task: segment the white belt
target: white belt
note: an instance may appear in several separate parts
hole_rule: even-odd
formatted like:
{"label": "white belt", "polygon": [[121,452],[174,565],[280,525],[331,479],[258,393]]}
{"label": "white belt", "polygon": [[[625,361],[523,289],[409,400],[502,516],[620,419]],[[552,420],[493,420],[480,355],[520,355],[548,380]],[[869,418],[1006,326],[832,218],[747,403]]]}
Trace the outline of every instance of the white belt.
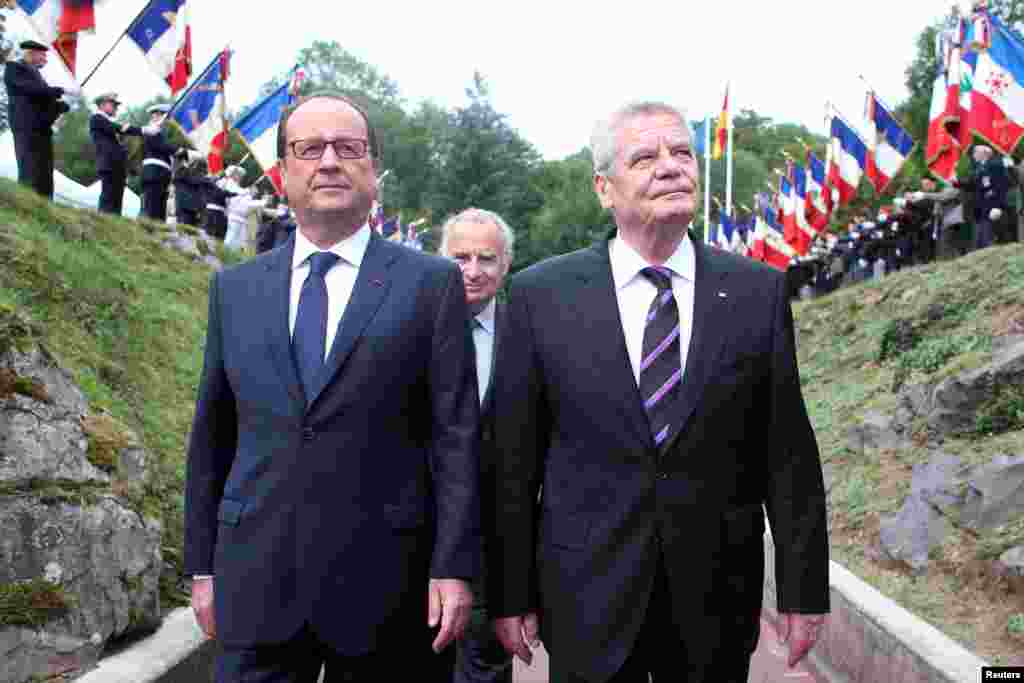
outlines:
{"label": "white belt", "polygon": [[154,158],[148,158],[143,160],[142,165],[151,165],[158,166],[167,170],[170,171],[172,170],[170,165],[166,162],[160,159]]}
{"label": "white belt", "polygon": [[217,211],[223,213],[226,211],[225,207],[221,206],[217,204],[209,204],[209,202],[206,206],[207,209]]}

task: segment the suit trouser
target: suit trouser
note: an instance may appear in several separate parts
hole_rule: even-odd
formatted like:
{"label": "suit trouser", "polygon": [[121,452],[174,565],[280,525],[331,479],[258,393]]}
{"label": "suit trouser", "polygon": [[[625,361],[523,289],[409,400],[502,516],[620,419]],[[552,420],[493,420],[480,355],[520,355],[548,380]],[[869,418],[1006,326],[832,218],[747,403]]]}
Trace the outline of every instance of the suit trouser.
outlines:
{"label": "suit trouser", "polygon": [[981,249],[991,246],[994,242],[994,228],[993,221],[986,218],[976,221],[975,228],[974,249]]}
{"label": "suit trouser", "polygon": [[317,683],[320,672],[324,670],[323,683],[372,683],[408,680],[410,671],[416,672],[415,680],[427,683],[451,683],[454,644],[450,644],[441,654],[434,654],[431,645],[438,629],[423,629],[421,640],[396,642],[385,649],[366,654],[351,656],[340,655],[318,637],[307,625],[286,642],[249,648],[224,648],[217,659],[215,683]]}
{"label": "suit trouser", "polygon": [[98,209],[102,212],[118,215],[122,215],[123,198],[126,182],[126,170],[122,168],[108,171],[103,171],[99,173],[101,181],[101,192]]}
{"label": "suit trouser", "polygon": [[162,181],[143,183],[143,212],[145,216],[155,221],[162,222],[166,222],[167,204],[169,193],[169,181]]}
{"label": "suit trouser", "polygon": [[[751,652],[745,651],[744,643],[736,643],[736,652],[727,657],[717,656],[713,670],[706,675],[694,673],[689,665],[687,646],[679,636],[680,631],[672,615],[672,602],[662,553],[660,558],[643,626],[630,654],[621,668],[606,683],[748,683]],[[557,654],[552,653],[550,683],[594,683],[571,673],[557,669]]]}
{"label": "suit trouser", "polygon": [[16,160],[18,167],[18,183],[31,187],[39,194],[52,200],[54,192],[54,162],[52,132],[48,131],[18,131],[13,133]]}

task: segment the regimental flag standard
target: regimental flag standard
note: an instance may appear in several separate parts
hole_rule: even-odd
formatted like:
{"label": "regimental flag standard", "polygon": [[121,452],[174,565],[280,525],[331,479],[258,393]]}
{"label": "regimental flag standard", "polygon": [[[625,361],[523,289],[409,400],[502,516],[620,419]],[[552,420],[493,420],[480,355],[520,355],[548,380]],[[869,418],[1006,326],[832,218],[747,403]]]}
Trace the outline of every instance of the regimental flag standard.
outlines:
{"label": "regimental flag standard", "polygon": [[219,173],[224,167],[223,157],[227,147],[228,135],[224,86],[228,76],[230,53],[226,50],[217,56],[195,81],[172,108],[170,115],[173,122],[178,125],[200,153],[207,157],[208,169],[211,174]]}
{"label": "regimental flag standard", "polygon": [[245,141],[250,151],[279,194],[283,194],[283,182],[281,176],[277,148],[277,128],[283,112],[294,100],[295,85],[298,79],[295,71],[289,81],[268,94],[249,109],[244,116],[235,123],[234,127]]}
{"label": "regimental flag standard", "polygon": [[980,136],[1004,155],[1010,155],[1024,134],[1024,41],[1009,29],[997,18],[982,12],[970,26],[966,39],[968,46],[962,60],[974,66],[968,120],[970,131]]}
{"label": "regimental flag standard", "polygon": [[724,250],[731,250],[733,245],[733,239],[736,228],[730,216],[722,210],[719,217],[719,229],[716,235],[717,242],[719,247]]}
{"label": "regimental flag standard", "polygon": [[727,84],[722,110],[718,118],[712,153],[712,158],[719,159],[725,154],[727,142],[727,132],[730,124],[729,115],[729,89]]}
{"label": "regimental flag standard", "polygon": [[128,30],[127,36],[143,53],[155,73],[169,85],[172,95],[175,95],[186,86],[192,73],[191,35],[187,17],[187,0],[151,0],[147,6]]}
{"label": "regimental flag standard", "polygon": [[865,173],[877,193],[882,194],[890,182],[898,173],[913,149],[914,144],[909,134],[896,120],[890,111],[881,103],[873,92],[867,94],[867,114],[866,118],[869,130],[868,137],[869,154],[866,159]]}
{"label": "regimental flag standard", "polygon": [[831,187],[827,183],[826,165],[812,152],[808,149],[807,156],[807,174],[806,183],[807,209],[806,213],[808,221],[815,231],[820,232],[826,228],[830,218],[832,207]]}
{"label": "regimental flag standard", "polygon": [[16,0],[16,5],[24,14],[42,42],[53,47],[73,77],[76,70],[78,33],[83,32],[91,32],[95,30],[95,0]]}
{"label": "regimental flag standard", "polygon": [[926,163],[931,173],[949,184],[956,176],[956,167],[962,152],[959,127],[961,122],[960,97],[960,44],[962,33],[959,28],[954,31],[940,32],[937,47],[936,78],[934,82],[929,117],[929,128],[925,155]]}
{"label": "regimental flag standard", "polygon": [[828,182],[839,193],[839,205],[849,203],[856,195],[858,186],[865,168],[868,150],[864,142],[855,131],[838,116],[832,116],[830,134],[831,155],[828,172]]}

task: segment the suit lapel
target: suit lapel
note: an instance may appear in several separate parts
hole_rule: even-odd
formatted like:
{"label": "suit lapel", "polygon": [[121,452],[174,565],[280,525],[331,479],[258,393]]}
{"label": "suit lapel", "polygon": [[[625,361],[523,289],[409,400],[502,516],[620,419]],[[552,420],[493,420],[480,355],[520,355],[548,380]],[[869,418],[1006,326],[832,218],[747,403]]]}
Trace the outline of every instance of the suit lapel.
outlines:
{"label": "suit lapel", "polygon": [[307,406],[311,407],[324,390],[333,380],[347,359],[357,341],[385,298],[391,285],[390,266],[400,253],[399,249],[374,234],[371,238],[359,270],[353,290],[322,373],[317,389],[308,397]]}
{"label": "suit lapel", "polygon": [[576,336],[575,348],[577,353],[594,359],[593,367],[602,368],[601,379],[607,386],[609,396],[618,403],[629,425],[648,448],[654,448],[653,437],[628,355],[609,256],[609,240],[603,240],[591,248],[578,275],[582,291],[575,297],[589,334]]}
{"label": "suit lapel", "polygon": [[486,414],[490,410],[493,399],[493,391],[496,363],[498,356],[498,348],[501,342],[501,318],[503,314],[501,302],[496,302],[493,329],[493,336],[494,340],[492,345],[491,366],[490,378],[481,405],[481,414]]}
{"label": "suit lapel", "polygon": [[699,403],[712,371],[716,367],[727,337],[725,329],[730,321],[729,311],[733,302],[724,286],[725,271],[716,262],[715,255],[691,234],[695,255],[694,301],[691,337],[683,376],[678,418],[664,448],[670,449],[675,438],[679,435]]}
{"label": "suit lapel", "polygon": [[295,243],[294,234],[286,244],[277,250],[266,266],[269,278],[269,300],[273,308],[267,337],[271,356],[289,395],[293,400],[301,405],[305,405],[305,399],[292,354],[289,317],[292,268],[291,267]]}

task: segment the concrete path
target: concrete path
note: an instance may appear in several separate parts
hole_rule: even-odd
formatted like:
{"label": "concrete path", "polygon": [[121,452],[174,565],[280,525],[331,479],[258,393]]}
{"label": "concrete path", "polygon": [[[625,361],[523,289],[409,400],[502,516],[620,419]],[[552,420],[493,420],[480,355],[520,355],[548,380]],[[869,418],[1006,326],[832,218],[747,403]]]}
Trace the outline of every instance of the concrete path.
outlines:
{"label": "concrete path", "polygon": [[[778,644],[773,626],[768,621],[761,619],[761,634],[758,647],[751,661],[751,670],[748,683],[820,683],[801,663],[794,669],[789,669],[786,665],[786,648]],[[535,651],[533,664],[528,667],[517,658],[514,662],[514,683],[548,683],[548,657],[542,647]]]}

